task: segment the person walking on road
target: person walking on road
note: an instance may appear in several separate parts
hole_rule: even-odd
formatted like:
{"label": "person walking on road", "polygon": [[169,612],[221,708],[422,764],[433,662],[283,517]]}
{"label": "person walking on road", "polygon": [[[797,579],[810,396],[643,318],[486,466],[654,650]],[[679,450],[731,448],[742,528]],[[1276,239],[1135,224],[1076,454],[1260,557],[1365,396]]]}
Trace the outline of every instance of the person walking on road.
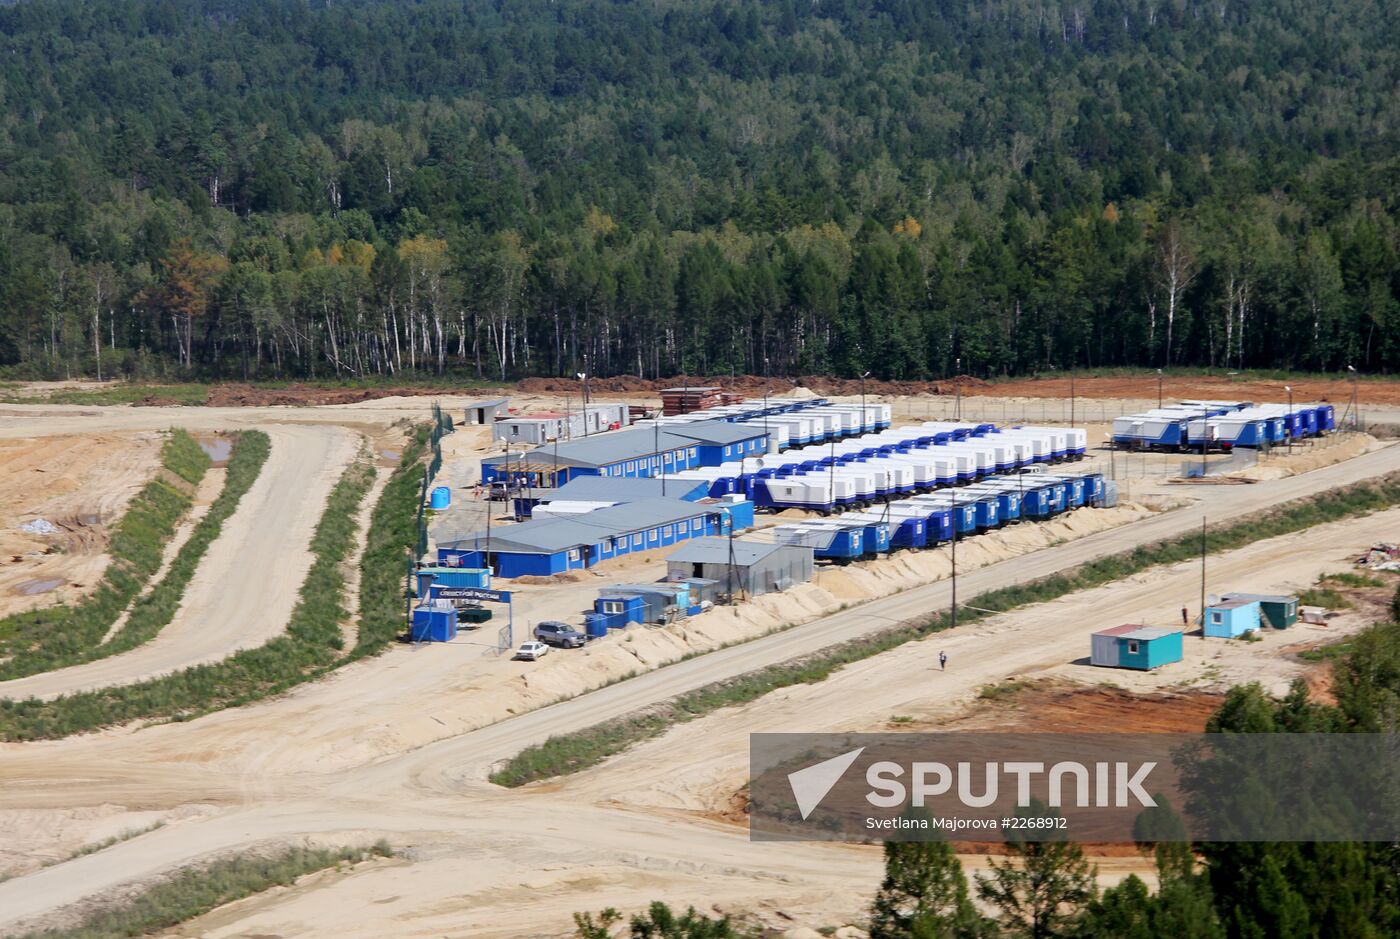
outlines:
{"label": "person walking on road", "polygon": [[1189,619],[1188,608],[1185,606],[1183,606],[1181,612],[1183,627],[1189,626]]}
{"label": "person walking on road", "polygon": [[940,650],[939,656],[940,670],[946,670],[946,666],[947,658],[946,652]]}

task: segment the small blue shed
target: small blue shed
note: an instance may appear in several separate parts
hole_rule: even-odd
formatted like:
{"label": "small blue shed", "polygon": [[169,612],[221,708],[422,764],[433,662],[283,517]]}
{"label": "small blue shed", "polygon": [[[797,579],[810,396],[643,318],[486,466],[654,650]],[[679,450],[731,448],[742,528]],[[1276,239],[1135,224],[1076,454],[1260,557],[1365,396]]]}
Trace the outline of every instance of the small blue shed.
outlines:
{"label": "small blue shed", "polygon": [[489,589],[491,585],[490,571],[484,568],[478,568],[454,566],[425,566],[416,570],[417,596],[423,598],[428,596],[430,586],[443,587],[468,587]]}
{"label": "small blue shed", "polygon": [[1203,636],[1217,638],[1235,638],[1249,632],[1259,630],[1261,625],[1261,606],[1259,600],[1237,599],[1219,600],[1205,607],[1203,627]]}
{"label": "small blue shed", "polygon": [[457,637],[457,611],[450,607],[421,606],[413,610],[410,633],[413,642],[449,642]]}
{"label": "small blue shed", "polygon": [[1140,670],[1149,670],[1183,660],[1182,632],[1133,624],[1101,630],[1091,636],[1091,664],[1097,666],[1128,668]]}

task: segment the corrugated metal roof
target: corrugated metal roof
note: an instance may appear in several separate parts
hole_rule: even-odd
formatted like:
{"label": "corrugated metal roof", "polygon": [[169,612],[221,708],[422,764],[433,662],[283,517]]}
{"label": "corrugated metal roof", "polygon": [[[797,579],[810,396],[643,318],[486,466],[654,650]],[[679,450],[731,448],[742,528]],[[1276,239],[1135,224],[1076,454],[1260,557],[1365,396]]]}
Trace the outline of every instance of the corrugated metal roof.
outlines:
{"label": "corrugated metal roof", "polygon": [[1208,609],[1234,609],[1250,605],[1259,601],[1252,599],[1237,598],[1233,599],[1226,599],[1208,605]]}
{"label": "corrugated metal roof", "polygon": [[477,401],[466,404],[464,410],[496,407],[508,404],[510,399],[506,397],[494,399]]}
{"label": "corrugated metal roof", "polygon": [[[674,435],[668,431],[657,432],[647,429],[639,429],[602,433],[538,448],[530,452],[531,459],[550,463],[557,457],[560,465],[596,468],[626,460],[652,456],[658,452],[675,451],[695,445],[694,439]],[[492,458],[489,462],[505,462],[499,458]]]}
{"label": "corrugated metal roof", "polygon": [[[730,540],[725,538],[707,537],[689,541],[667,556],[666,560],[684,563],[719,564],[730,564]],[[739,566],[750,566],[767,557],[781,548],[790,546],[733,539],[733,563]]]}
{"label": "corrugated metal roof", "polygon": [[[619,537],[660,525],[716,514],[718,507],[668,498],[644,500],[597,510],[575,518],[547,518],[493,528],[490,534],[491,552],[551,553],[601,542],[611,537]],[[439,548],[450,550],[485,550],[488,534],[482,530],[455,541],[438,544]]]}
{"label": "corrugated metal roof", "polygon": [[1147,641],[1158,639],[1179,632],[1175,630],[1146,626],[1138,624],[1127,624],[1098,631],[1093,635],[1108,636],[1127,639]]}
{"label": "corrugated metal roof", "polygon": [[1263,602],[1280,603],[1296,602],[1298,598],[1294,595],[1270,595],[1239,593],[1233,593],[1222,596],[1223,601]]}
{"label": "corrugated metal roof", "polygon": [[764,432],[760,425],[740,424],[722,421],[711,421],[707,420],[667,426],[667,433],[689,438],[703,443],[726,445],[763,436]]}
{"label": "corrugated metal roof", "polygon": [[668,477],[664,484],[660,477],[644,478],[593,476],[583,476],[571,480],[563,486],[541,494],[541,501],[549,502],[563,500],[630,502],[653,498],[678,498],[691,494],[698,489],[708,490],[704,482],[691,479],[678,479],[673,476]]}

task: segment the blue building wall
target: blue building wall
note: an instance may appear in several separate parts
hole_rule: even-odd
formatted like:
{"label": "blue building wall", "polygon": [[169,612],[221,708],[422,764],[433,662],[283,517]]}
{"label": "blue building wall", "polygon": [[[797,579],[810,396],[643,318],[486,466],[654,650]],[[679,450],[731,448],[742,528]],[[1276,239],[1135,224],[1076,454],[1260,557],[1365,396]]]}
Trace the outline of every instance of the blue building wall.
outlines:
{"label": "blue building wall", "polygon": [[1236,606],[1208,606],[1205,611],[1203,627],[1204,636],[1218,638],[1235,638],[1247,632],[1259,629],[1261,624],[1261,605],[1256,601]]}
{"label": "blue building wall", "polygon": [[[1170,663],[1181,661],[1183,654],[1182,633],[1176,632],[1155,639],[1133,640],[1126,637],[1118,637],[1119,653],[1119,663],[1121,667],[1148,670],[1157,668]],[[1138,652],[1134,653],[1130,651],[1135,641]]]}

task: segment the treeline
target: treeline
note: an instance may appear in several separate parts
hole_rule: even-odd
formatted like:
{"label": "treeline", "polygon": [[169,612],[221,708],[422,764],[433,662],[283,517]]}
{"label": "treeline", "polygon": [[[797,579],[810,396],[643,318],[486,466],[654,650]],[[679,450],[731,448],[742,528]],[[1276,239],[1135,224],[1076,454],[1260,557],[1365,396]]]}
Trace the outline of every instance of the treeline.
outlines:
{"label": "treeline", "polygon": [[1118,365],[1390,370],[1400,364],[1400,134],[1400,24],[1360,0],[1267,2],[861,0],[620,4],[596,0],[308,4],[291,0],[27,0],[0,11],[0,363],[16,374],[241,377],[572,374],[861,373],[896,379]]}

